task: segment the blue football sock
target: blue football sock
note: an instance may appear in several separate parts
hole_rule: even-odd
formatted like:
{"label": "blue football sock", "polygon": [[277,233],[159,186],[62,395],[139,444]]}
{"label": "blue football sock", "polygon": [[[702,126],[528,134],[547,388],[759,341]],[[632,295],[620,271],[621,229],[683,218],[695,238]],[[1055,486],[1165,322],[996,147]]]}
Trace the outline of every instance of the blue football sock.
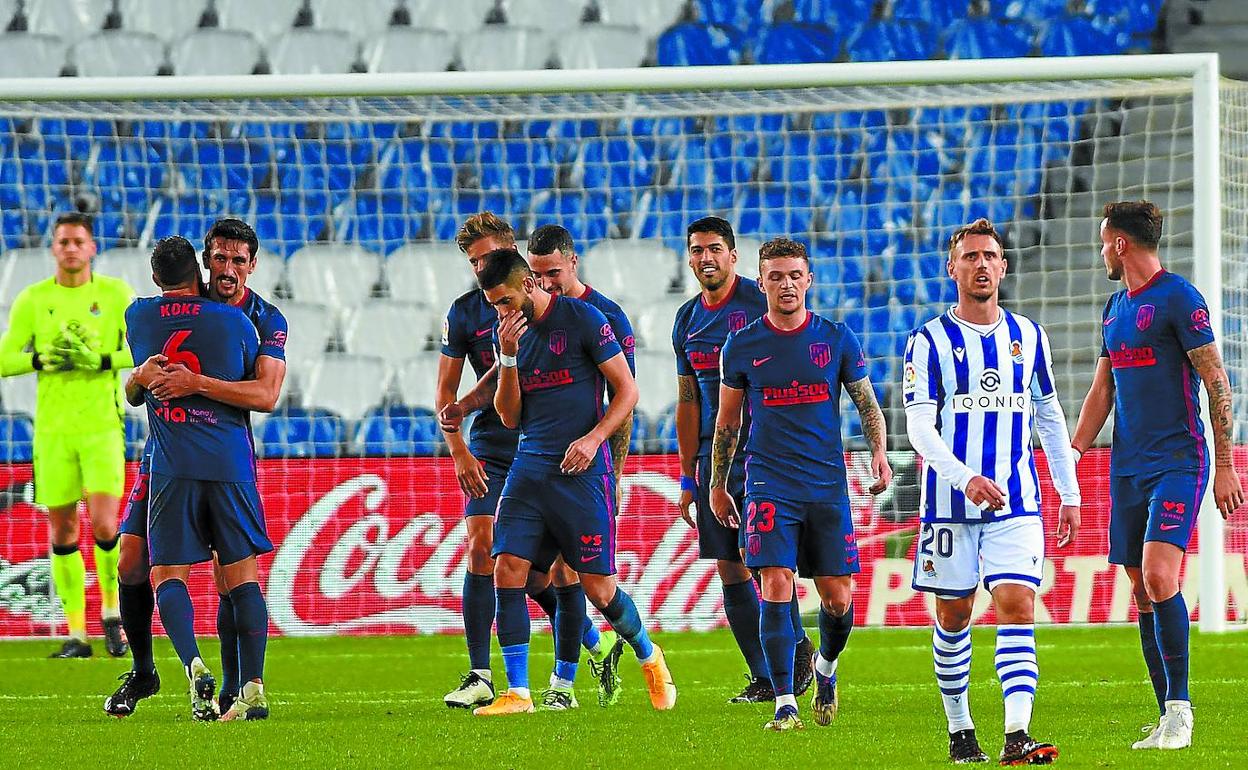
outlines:
{"label": "blue football sock", "polygon": [[653,656],[653,645],[642,622],[634,602],[628,594],[617,587],[615,594],[609,603],[601,609],[602,614],[615,630],[631,646],[639,660],[645,660]]}
{"label": "blue football sock", "polygon": [[853,606],[852,601],[843,616],[833,616],[821,605],[818,615],[818,625],[820,633],[819,657],[830,662],[837,660],[839,656],[844,649],[853,627]]}
{"label": "blue football sock", "polygon": [[557,597],[554,588],[549,585],[539,591],[533,592],[529,592],[528,595],[542,610],[547,615],[553,630],[555,622],[557,609]]}
{"label": "blue football sock", "polygon": [[1186,604],[1181,592],[1177,592],[1175,595],[1163,601],[1153,603],[1156,634],[1166,676],[1166,700],[1190,701],[1188,686],[1190,623]]}
{"label": "blue football sock", "polygon": [[793,694],[793,663],[796,646],[789,610],[789,602],[772,602],[764,600],[761,605],[760,636],[772,684],[776,697]]}
{"label": "blue football sock", "polygon": [[759,629],[760,617],[759,599],[753,580],[747,580],[742,582],[723,585],[724,611],[737,644],[745,660],[751,676],[756,679],[770,679],[763,652]]}
{"label": "blue football sock", "polygon": [[495,597],[493,576],[465,572],[462,593],[462,610],[466,641],[471,669],[487,671],[490,667],[490,634],[495,612]]}
{"label": "blue football sock", "polygon": [[802,622],[800,607],[795,584],[793,595],[790,604],[790,613],[795,639],[798,642],[806,638],[807,635]]}
{"label": "blue football sock", "polygon": [[[554,639],[556,666],[556,675],[569,681],[574,680],[576,668],[580,654],[580,645],[583,637],[586,617],[585,595],[580,583],[555,589],[558,605],[555,622]],[[571,671],[571,677],[559,673],[561,662],[564,672]]]}
{"label": "blue football sock", "polygon": [[1143,655],[1149,676],[1160,713],[1164,714],[1165,709],[1164,702],[1166,698],[1166,673],[1157,639],[1155,620],[1153,612],[1141,612],[1138,617],[1138,624]]}
{"label": "blue football sock", "polygon": [[522,588],[496,588],[497,604],[496,626],[498,639],[503,655],[505,671],[510,688],[529,688],[528,651],[531,631],[527,605],[525,601],[526,591]]}
{"label": "blue football sock", "polygon": [[124,583],[119,584],[119,602],[122,625],[126,635],[132,657],[132,667],[134,671],[146,674],[155,670],[153,651],[152,621],[155,610],[155,600],[150,583],[146,580],[137,586]]}
{"label": "blue football sock", "polygon": [[258,583],[248,582],[233,589],[229,594],[234,607],[234,619],[237,632],[239,656],[239,684],[255,680],[262,680],[267,643],[268,627],[268,617],[267,606]]}
{"label": "blue football sock", "polygon": [[183,666],[189,666],[192,661],[200,655],[194,633],[194,609],[185,583],[175,578],[161,583],[156,592],[156,601],[162,623]]}
{"label": "blue football sock", "polygon": [[601,639],[601,633],[586,611],[585,620],[582,627],[582,631],[581,644],[587,651],[594,652],[599,646]]}
{"label": "blue football sock", "polygon": [[222,669],[221,692],[237,694],[241,689],[239,647],[235,620],[233,603],[229,595],[218,594],[219,602],[216,622],[217,626],[217,634],[220,641],[220,650]]}

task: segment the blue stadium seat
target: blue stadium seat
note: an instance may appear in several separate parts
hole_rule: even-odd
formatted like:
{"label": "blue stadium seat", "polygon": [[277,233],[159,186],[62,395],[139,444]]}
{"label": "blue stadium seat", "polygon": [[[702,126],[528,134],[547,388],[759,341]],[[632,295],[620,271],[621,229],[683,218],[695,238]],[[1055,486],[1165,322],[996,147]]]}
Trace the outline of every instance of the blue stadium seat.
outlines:
{"label": "blue stadium seat", "polygon": [[744,192],[736,232],[745,235],[758,235],[770,238],[783,235],[801,240],[809,240],[813,225],[810,209],[812,197],[809,186],[794,184],[773,184],[762,186],[752,185]]}
{"label": "blue stadium seat", "polygon": [[1030,129],[1019,129],[1015,124],[999,123],[989,127],[981,128],[974,133],[971,143],[971,171],[973,175],[987,178],[995,192],[1006,194],[1018,193],[1028,195],[1038,193],[1043,169],[1041,137],[1037,131]]}
{"label": "blue stadium seat", "polygon": [[657,165],[654,161],[656,153],[654,140],[639,140],[614,137],[603,139],[591,139],[583,143],[580,160],[583,165],[582,187],[593,190],[629,188],[650,186],[654,182]]}
{"label": "blue stadium seat", "polygon": [[989,0],[989,15],[995,18],[1008,19],[1012,20],[1021,19],[1036,23],[1043,23],[1065,14],[1070,0]]}
{"label": "blue stadium seat", "polygon": [[390,405],[370,411],[359,423],[355,431],[354,445],[364,456],[430,456],[438,454],[443,442],[435,413],[427,408],[402,405]]}
{"label": "blue stadium seat", "polygon": [[208,142],[185,146],[178,152],[175,162],[182,175],[188,189],[208,191],[221,189],[248,190],[258,187],[268,172],[270,149],[264,142],[248,142],[236,140],[226,140],[219,142]]}
{"label": "blue stadium seat", "polygon": [[663,33],[656,42],[657,62],[660,66],[680,66],[725,65],[740,63],[742,48],[740,33],[729,27],[715,26],[686,22],[674,26]]}
{"label": "blue stadium seat", "polygon": [[793,0],[794,19],[797,21],[837,27],[844,34],[848,35],[859,26],[871,19],[877,0]]}
{"label": "blue stadium seat", "polygon": [[662,191],[658,200],[658,210],[646,219],[646,224],[639,236],[643,238],[660,238],[666,241],[680,242],[683,248],[687,224],[708,215],[719,208],[711,205],[710,199],[704,189],[686,188]]}
{"label": "blue stadium seat", "polygon": [[421,220],[418,215],[427,207],[428,195],[412,190],[410,195],[402,193],[357,193],[355,197],[354,217],[350,220],[345,240],[355,242],[367,249],[386,255],[410,241],[421,239]]}
{"label": "blue stadium seat", "polygon": [[1134,35],[1144,35],[1152,33],[1157,27],[1164,0],[1084,0],[1084,11],[1095,18],[1099,22]]}
{"label": "blue stadium seat", "polygon": [[761,27],[753,42],[754,60],[760,64],[773,64],[831,62],[837,61],[842,54],[843,38],[833,29],[822,25],[799,23],[780,23]]}
{"label": "blue stadium seat", "polygon": [[327,410],[291,407],[271,414],[261,425],[258,449],[261,457],[269,458],[274,457],[294,458],[299,457],[337,457],[346,434],[345,427],[339,416]]}
{"label": "blue stadium seat", "polygon": [[763,0],[694,0],[699,13],[699,20],[705,24],[730,27],[746,32],[753,30],[764,18],[763,6],[767,3]]}
{"label": "blue stadium seat", "polygon": [[683,165],[684,172],[679,182],[689,187],[708,188],[713,196],[713,207],[723,210],[732,207],[735,187],[752,179],[757,158],[734,156],[732,137],[723,134],[705,137],[691,137],[684,144],[682,152],[685,161]]}
{"label": "blue stadium seat", "polygon": [[303,196],[296,193],[274,195],[269,192],[256,195],[253,222],[260,241],[268,248],[286,257],[309,241],[320,240],[328,227],[327,204],[325,196]]}
{"label": "blue stadium seat", "polygon": [[152,238],[158,239],[174,235],[181,235],[194,243],[202,239],[203,234],[214,220],[224,215],[220,200],[214,197],[191,194],[177,197],[163,197],[161,211],[156,220]]}
{"label": "blue stadium seat", "polygon": [[33,455],[33,422],[29,415],[22,413],[0,413],[0,462],[9,463],[27,463],[32,461]]}
{"label": "blue stadium seat", "polygon": [[954,21],[946,30],[944,49],[950,59],[970,59],[1024,57],[1030,53],[1034,45],[1035,33],[1026,23],[986,18],[971,18]]}
{"label": "blue stadium seat", "polygon": [[543,223],[555,222],[568,229],[576,243],[588,245],[606,238],[611,224],[608,209],[608,203],[605,195],[597,192],[584,192],[572,190],[553,190],[534,206],[534,213],[538,221]]}
{"label": "blue stadium seat", "polygon": [[459,226],[467,217],[484,210],[492,211],[506,218],[514,219],[508,196],[502,192],[463,190],[453,191],[449,205],[441,206],[434,216],[434,239],[442,241],[452,241]]}
{"label": "blue stadium seat", "polygon": [[675,406],[673,405],[661,412],[656,421],[649,447],[649,451],[653,453],[668,454],[677,452],[678,447],[677,440],[675,416]]}
{"label": "blue stadium seat", "polygon": [[278,183],[282,189],[288,191],[299,190],[329,193],[335,205],[345,198],[353,184],[356,171],[372,160],[371,156],[372,148],[366,144],[351,144],[341,141],[305,140],[298,142],[296,151],[287,156],[275,155]]}
{"label": "blue stadium seat", "polygon": [[558,169],[552,158],[550,145],[542,141],[528,141],[506,140],[503,145],[503,164],[507,178],[507,189],[514,191],[522,191],[530,194],[553,187],[555,183]]}
{"label": "blue stadium seat", "polygon": [[630,453],[635,454],[646,453],[649,449],[652,433],[650,427],[650,418],[638,408],[633,411],[633,419],[630,442]]}
{"label": "blue stadium seat", "polygon": [[1130,33],[1101,30],[1091,19],[1084,17],[1060,17],[1049,21],[1043,33],[1039,48],[1041,55],[1049,56],[1104,55],[1122,53],[1131,45]]}
{"label": "blue stadium seat", "polygon": [[947,29],[951,24],[966,18],[969,10],[970,0],[894,0],[892,8],[892,19],[926,22],[936,29]]}
{"label": "blue stadium seat", "polygon": [[145,207],[150,204],[152,194],[163,187],[167,159],[165,143],[157,141],[117,141],[107,140],[99,143],[94,179],[105,205],[115,208],[128,207]]}
{"label": "blue stadium seat", "polygon": [[142,452],[148,436],[147,424],[143,419],[131,412],[126,412],[123,425],[125,441],[125,453],[127,461],[137,461],[141,458]]}
{"label": "blue stadium seat", "polygon": [[934,58],[937,51],[937,38],[924,23],[908,21],[871,21],[862,26],[858,33],[847,41],[847,50],[851,61],[880,61],[921,60]]}

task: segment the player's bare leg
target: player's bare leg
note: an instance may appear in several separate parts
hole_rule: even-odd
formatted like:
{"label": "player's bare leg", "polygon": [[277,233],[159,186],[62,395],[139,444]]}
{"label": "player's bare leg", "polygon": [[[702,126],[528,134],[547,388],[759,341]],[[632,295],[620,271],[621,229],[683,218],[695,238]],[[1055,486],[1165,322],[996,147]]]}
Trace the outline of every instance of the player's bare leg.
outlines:
{"label": "player's bare leg", "polygon": [[257,563],[253,555],[232,563],[221,565],[216,570],[232,606],[234,626],[237,640],[239,690],[229,709],[222,716],[222,721],[267,719],[269,712],[263,679],[269,620],[266,604],[259,585]]}
{"label": "player's bare leg", "polygon": [[120,498],[111,494],[91,493],[86,496],[86,503],[95,543],[94,554],[98,588],[101,602],[101,618],[107,652],[114,657],[124,656],[128,649],[120,618],[118,577],[119,569],[119,548],[118,517]]}
{"label": "player's bare leg", "polygon": [[467,566],[462,593],[462,608],[466,642],[469,656],[470,671],[461,678],[460,685],[444,696],[445,705],[454,708],[471,708],[491,703],[495,696],[490,661],[490,634],[495,612],[495,588],[494,579],[495,561],[491,554],[493,543],[493,517],[481,515],[465,516]]}
{"label": "player's bare leg", "polygon": [[213,700],[216,688],[215,679],[200,655],[194,633],[194,609],[186,584],[190,571],[190,565],[156,565],[152,567],[152,580],[156,587],[156,599],[162,623],[177,653],[189,682],[192,717],[197,721],[215,721],[218,717]]}
{"label": "player's bare leg", "polygon": [[1161,654],[1166,681],[1165,711],[1160,722],[1157,748],[1167,750],[1187,748],[1191,744],[1193,717],[1188,687],[1190,625],[1187,606],[1180,590],[1179,578],[1184,554],[1183,550],[1171,543],[1147,540],[1144,544],[1141,570],[1145,591],[1154,609],[1157,643]]}
{"label": "player's bare leg", "polygon": [[118,546],[119,557],[118,566],[119,592],[123,624],[132,657],[132,669],[120,677],[123,681],[116,691],[105,700],[104,712],[117,717],[125,717],[133,713],[138,701],[159,692],[160,680],[154,663],[151,625],[155,604],[146,553],[146,540],[133,534],[121,533]]}
{"label": "player's bare leg", "polygon": [[474,709],[472,714],[480,716],[497,716],[534,712],[534,706],[529,684],[528,655],[531,630],[526,599],[526,588],[532,563],[513,554],[503,553],[496,559],[494,573],[497,599],[496,622],[497,634],[504,661],[504,668],[508,686],[492,703]]}
{"label": "player's bare leg", "polygon": [[79,548],[80,531],[78,505],[76,501],[70,504],[48,508],[51,549],[51,566],[52,578],[67,621],[69,637],[58,651],[52,654],[52,658],[86,658],[93,654],[87,639],[85,609],[85,564]]}
{"label": "player's bare leg", "polygon": [[993,588],[992,597],[998,620],[995,665],[1001,683],[1005,705],[1005,737],[1000,759],[1002,765],[1050,764],[1058,757],[1058,749],[1051,744],[1037,741],[1028,734],[1038,679],[1038,668],[1035,649],[1034,622],[1035,591],[1032,586],[999,581]]}
{"label": "player's bare leg", "polygon": [[949,740],[949,758],[954,764],[987,762],[989,758],[979,745],[970,711],[968,686],[971,666],[971,646],[970,627],[974,598],[974,593],[968,596],[955,598],[935,597],[936,625],[933,631],[933,647],[934,667],[947,721]]}
{"label": "player's bare leg", "polygon": [[666,663],[662,649],[651,641],[635,604],[630,596],[619,588],[615,575],[606,575],[583,572],[579,576],[587,598],[598,609],[619,635],[633,650],[640,662],[652,705],[655,709],[666,710],[674,707],[677,697],[677,691]]}

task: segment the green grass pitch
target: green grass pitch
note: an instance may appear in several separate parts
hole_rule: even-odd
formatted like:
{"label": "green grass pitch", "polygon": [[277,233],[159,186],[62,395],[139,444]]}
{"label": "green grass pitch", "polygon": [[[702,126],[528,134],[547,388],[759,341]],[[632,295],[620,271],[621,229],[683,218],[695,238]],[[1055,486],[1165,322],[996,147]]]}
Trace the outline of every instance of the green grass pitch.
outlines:
{"label": "green grass pitch", "polygon": [[[658,635],[681,693],[675,711],[660,714],[650,709],[637,663],[627,652],[622,665],[626,688],[618,706],[600,710],[583,664],[579,711],[484,719],[444,707],[441,700],[465,665],[462,639],[453,636],[292,639],[271,640],[267,668],[273,717],[265,723],[191,724],[185,682],[166,640],[158,640],[157,653],[165,688],[125,721],[105,716],[100,706],[129,662],[98,657],[83,661],[47,660],[51,641],[0,642],[0,753],[4,767],[96,768],[199,767],[579,767],[819,767],[840,766],[933,767],[947,765],[945,725],[933,679],[929,630],[855,630],[841,664],[841,713],[831,727],[819,728],[809,717],[808,696],[802,702],[805,732],[774,734],[762,731],[769,707],[725,703],[742,685],[743,665],[728,632]],[[1240,635],[1193,636],[1194,748],[1180,752],[1132,752],[1129,747],[1154,712],[1134,627],[1063,629],[1039,628],[1041,678],[1032,734],[1059,745],[1059,765],[1077,767],[1243,767],[1248,738],[1248,639]],[[982,745],[993,757],[1000,750],[1001,696],[992,666],[993,628],[975,630],[971,698]],[[552,660],[550,636],[537,634],[531,667],[535,684],[544,683]],[[216,640],[202,640],[213,666]],[[501,676],[501,661],[495,652],[496,676]]]}

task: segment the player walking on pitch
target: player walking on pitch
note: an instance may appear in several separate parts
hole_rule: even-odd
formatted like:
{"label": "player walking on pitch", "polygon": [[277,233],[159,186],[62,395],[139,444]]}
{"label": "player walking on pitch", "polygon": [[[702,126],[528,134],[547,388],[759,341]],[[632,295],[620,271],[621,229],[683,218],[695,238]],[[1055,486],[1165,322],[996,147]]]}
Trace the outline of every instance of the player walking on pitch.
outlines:
{"label": "player walking on pitch", "polygon": [[85,497],[95,543],[94,555],[106,649],[115,658],[125,654],[118,599],[118,508],[124,485],[123,407],[118,371],[133,365],[125,340],[124,312],[134,293],[123,280],[95,274],[90,263],[97,250],[90,217],[72,212],[56,219],[51,250],[56,262],[55,276],[22,289],[13,302],[8,327],[0,341],[0,374],[7,376],[38,373],[34,442],[34,500],[48,510],[51,535],[51,575],[67,621],[69,638],[52,658],[86,658],[93,654],[87,639],[85,608],[85,563],[79,548],[79,500]]}
{"label": "player walking on pitch", "polygon": [[[764,316],[768,305],[756,282],[736,275],[735,235],[730,223],[720,217],[705,217],[690,224],[687,229],[688,263],[701,288],[700,294],[682,305],[673,321],[672,340],[676,361],[678,396],[676,408],[676,425],[681,473],[680,509],[683,519],[697,530],[700,558],[714,558],[722,586],[725,615],[749,670],[747,686],[729,702],[740,703],[772,701],[775,697],[759,634],[760,604],[752,573],[743,563],[739,530],[720,525],[710,507],[710,456],[718,405],[720,382],[720,352],[729,334]],[[789,605],[797,645],[794,663],[794,693],[802,696],[813,681],[813,646],[803,628],[796,594]],[[745,484],[744,453],[738,453],[728,473],[728,489],[739,509],[744,507]],[[742,429],[748,436],[749,418],[745,416]]]}
{"label": "player walking on pitch", "polygon": [[1162,227],[1162,213],[1149,201],[1107,203],[1100,226],[1101,254],[1109,279],[1122,281],[1125,287],[1111,296],[1103,311],[1103,342],[1092,384],[1081,409],[1072,445],[1078,459],[1091,446],[1112,409],[1115,414],[1111,463],[1110,563],[1122,565],[1131,580],[1143,652],[1161,717],[1148,736],[1132,745],[1136,749],[1183,749],[1192,743],[1193,715],[1188,686],[1189,658],[1189,612],[1178,584],[1184,557],[1209,479],[1209,459],[1200,412],[1199,389],[1203,380],[1208,395],[1215,444],[1214,501],[1224,519],[1244,504],[1244,492],[1233,465],[1232,394],[1215,339],[1204,297],[1187,280],[1162,268],[1158,253]]}
{"label": "player walking on pitch", "polygon": [[[813,279],[805,246],[789,239],[774,239],[760,247],[760,284],[768,302],[766,315],[729,336],[722,350],[722,380],[711,460],[710,504],[723,527],[744,527],[745,565],[761,572],[762,600],[760,636],[775,695],[775,718],[764,726],[775,731],[802,729],[793,688],[793,664],[796,642],[790,610],[795,572],[813,578],[821,600],[818,618],[821,645],[815,657],[816,691],[811,704],[817,724],[829,725],[838,709],[837,664],[853,626],[852,575],[860,570],[848,495],[839,410],[839,393],[844,386],[858,410],[872,453],[873,495],[884,491],[893,475],[885,454],[886,426],[867,373],[861,347],[849,328],[807,310],[805,299]],[[746,442],[746,508],[744,521],[726,484],[740,434],[743,402],[747,402],[752,420]]]}
{"label": "player walking on pitch", "polygon": [[950,760],[959,763],[988,761],[977,740],[969,706],[971,655],[970,621],[975,594],[981,581],[992,597],[998,623],[995,662],[1005,701],[1005,737],[1000,764],[1050,764],[1059,753],[1053,745],[1033,740],[1029,732],[1038,675],[1034,633],[1034,601],[1043,573],[1045,551],[1039,488],[1032,451],[1032,432],[1039,434],[1061,502],[1058,529],[1058,548],[1075,541],[1080,523],[1080,497],[1064,415],[1054,387],[1048,338],[1041,325],[999,306],[999,285],[1007,270],[1001,239],[988,219],[979,219],[958,229],[951,237],[947,271],[958,287],[958,304],[910,334],[902,379],[908,433],[913,449],[925,460],[921,488],[921,522],[914,562],[913,588],[935,594],[934,666],[948,724]]}

